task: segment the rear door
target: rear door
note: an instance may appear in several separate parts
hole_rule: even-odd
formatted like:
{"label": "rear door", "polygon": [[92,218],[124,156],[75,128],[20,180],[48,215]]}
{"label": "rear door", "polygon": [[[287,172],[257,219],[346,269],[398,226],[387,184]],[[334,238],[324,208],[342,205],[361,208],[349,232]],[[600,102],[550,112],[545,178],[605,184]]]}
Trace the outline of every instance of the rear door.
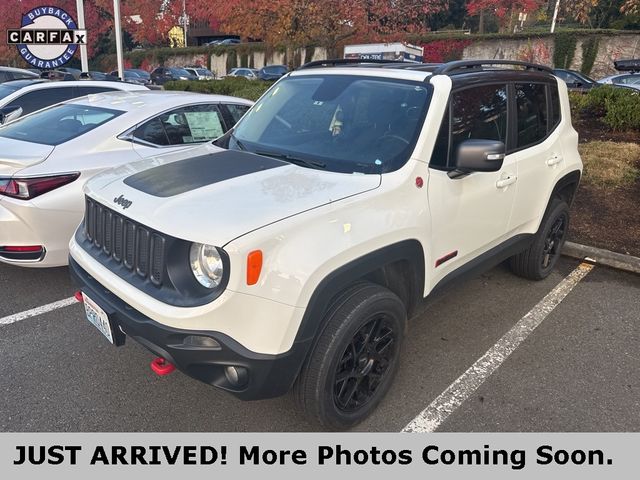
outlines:
{"label": "rear door", "polygon": [[515,108],[517,118],[515,122],[517,129],[513,146],[507,156],[517,163],[518,179],[514,207],[509,227],[511,231],[533,231],[540,216],[545,209],[549,194],[557,177],[558,173],[564,166],[564,160],[559,127],[561,116],[557,83],[522,82],[514,84]]}
{"label": "rear door", "polygon": [[432,286],[444,276],[498,244],[505,239],[515,195],[515,185],[517,178],[517,163],[507,156],[498,172],[476,172],[459,178],[450,178],[448,173],[453,170],[453,157],[459,144],[468,139],[498,140],[507,143],[511,122],[508,121],[509,100],[507,83],[498,83],[471,87],[452,92],[447,113],[442,124],[430,163],[430,173],[427,192],[432,221],[432,254],[436,261]]}

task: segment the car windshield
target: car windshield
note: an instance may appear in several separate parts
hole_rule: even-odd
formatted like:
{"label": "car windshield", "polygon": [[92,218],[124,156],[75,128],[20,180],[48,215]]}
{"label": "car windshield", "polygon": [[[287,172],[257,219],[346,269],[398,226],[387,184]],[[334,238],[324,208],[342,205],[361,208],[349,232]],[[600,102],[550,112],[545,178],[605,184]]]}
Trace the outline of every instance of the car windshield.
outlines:
{"label": "car windshield", "polygon": [[573,72],[574,74],[575,75],[580,78],[587,83],[595,83],[597,82],[593,79],[584,74],[577,72]]}
{"label": "car windshield", "polygon": [[347,173],[381,173],[396,170],[406,163],[416,143],[431,98],[431,87],[427,83],[385,78],[333,75],[301,75],[286,78],[273,86],[240,121],[228,138],[217,143],[224,144],[228,141],[228,149],[243,149],[264,155],[269,155],[307,167]]}
{"label": "car windshield", "polygon": [[0,84],[0,99],[4,98],[18,90],[19,90],[20,87],[16,86],[11,86],[4,84]]}
{"label": "car windshield", "polygon": [[181,76],[190,76],[191,74],[184,69],[180,68],[174,68],[170,69],[172,73]]}
{"label": "car windshield", "polygon": [[15,139],[30,142],[55,146],[80,136],[109,121],[124,113],[123,111],[72,104],[60,104],[24,117],[0,127],[0,137]]}

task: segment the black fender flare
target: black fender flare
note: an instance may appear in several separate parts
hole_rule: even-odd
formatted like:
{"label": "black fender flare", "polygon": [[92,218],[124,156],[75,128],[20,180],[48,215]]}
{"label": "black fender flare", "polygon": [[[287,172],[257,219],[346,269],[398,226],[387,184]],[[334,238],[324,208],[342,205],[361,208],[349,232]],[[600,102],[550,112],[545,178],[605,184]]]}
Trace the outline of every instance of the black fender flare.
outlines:
{"label": "black fender flare", "polygon": [[425,256],[422,244],[416,239],[403,241],[383,247],[353,260],[330,273],[317,285],[309,300],[299,327],[295,342],[310,342],[310,346],[315,345],[315,340],[322,331],[322,321],[326,312],[330,306],[331,300],[350,285],[369,274],[389,264],[400,261],[407,261],[415,266],[413,283],[414,295],[419,295],[418,299],[422,298],[424,290],[425,272]]}

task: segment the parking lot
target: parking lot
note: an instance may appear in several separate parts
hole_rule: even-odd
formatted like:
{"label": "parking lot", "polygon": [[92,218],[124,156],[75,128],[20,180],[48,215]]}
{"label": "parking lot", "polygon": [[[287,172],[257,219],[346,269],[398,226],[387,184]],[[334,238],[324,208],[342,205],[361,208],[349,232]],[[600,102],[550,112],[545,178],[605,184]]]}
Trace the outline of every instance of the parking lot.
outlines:
{"label": "parking lot", "polygon": [[[177,372],[165,377],[158,377],[148,368],[153,356],[133,341],[116,350],[86,319],[79,303],[55,309],[42,309],[28,319],[16,314],[72,297],[74,290],[66,268],[31,270],[1,265],[0,270],[0,431],[305,431],[315,429],[300,415],[291,396],[247,404]],[[459,407],[443,418],[439,431],[640,431],[640,277],[596,265],[476,390],[472,390]],[[562,259],[556,271],[544,281],[535,283],[511,275],[502,265],[479,277],[458,284],[426,300],[413,320],[403,353],[401,369],[392,389],[376,412],[356,429],[363,431],[399,431],[441,394],[580,264],[577,260]],[[4,319],[18,320],[2,325]]]}

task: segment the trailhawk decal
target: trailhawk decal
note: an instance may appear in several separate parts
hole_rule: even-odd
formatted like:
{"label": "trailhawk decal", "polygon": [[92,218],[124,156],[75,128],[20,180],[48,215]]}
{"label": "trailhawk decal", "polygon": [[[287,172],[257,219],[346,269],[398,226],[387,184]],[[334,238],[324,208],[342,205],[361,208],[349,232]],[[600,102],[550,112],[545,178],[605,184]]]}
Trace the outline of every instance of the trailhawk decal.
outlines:
{"label": "trailhawk decal", "polygon": [[150,195],[161,197],[170,197],[206,186],[241,176],[287,165],[287,162],[246,152],[234,151],[224,151],[170,163],[149,169],[128,177],[123,181],[126,185]]}

